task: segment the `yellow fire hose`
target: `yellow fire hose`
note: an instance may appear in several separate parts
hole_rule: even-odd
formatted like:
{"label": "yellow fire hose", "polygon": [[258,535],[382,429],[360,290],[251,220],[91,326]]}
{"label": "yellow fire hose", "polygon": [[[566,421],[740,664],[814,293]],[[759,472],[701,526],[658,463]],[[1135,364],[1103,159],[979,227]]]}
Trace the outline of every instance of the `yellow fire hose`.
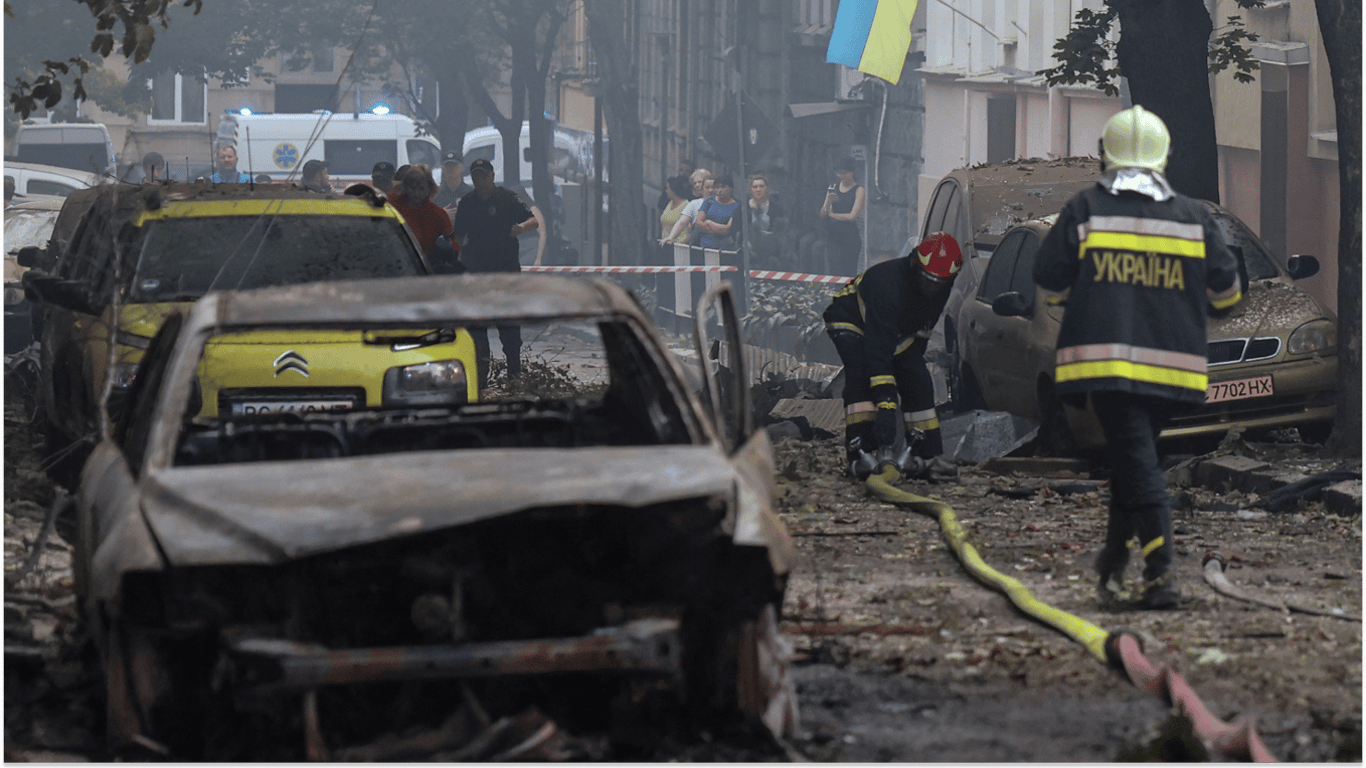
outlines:
{"label": "yellow fire hose", "polygon": [[1022,583],[995,570],[986,564],[972,545],[950,506],[940,501],[915,495],[892,486],[901,476],[896,466],[887,464],[867,479],[866,486],[870,493],[887,502],[913,509],[938,520],[944,538],[973,577],[1002,593],[1022,612],[1056,629],[1081,644],[1098,660],[1123,671],[1132,683],[1167,701],[1180,713],[1190,717],[1196,734],[1208,745],[1226,754],[1260,762],[1276,761],[1258,737],[1251,720],[1237,725],[1224,723],[1209,711],[1180,676],[1168,669],[1154,667],[1143,656],[1136,636],[1124,630],[1109,632],[1085,620],[1048,605],[1037,599]]}
{"label": "yellow fire hose", "polygon": [[937,519],[945,539],[971,574],[976,578],[1006,595],[1021,611],[1057,629],[1082,645],[1101,662],[1107,661],[1105,642],[1109,632],[1087,621],[1048,605],[1039,600],[1019,581],[1003,574],[987,565],[972,544],[968,543],[966,534],[951,507],[943,502],[909,493],[890,485],[901,477],[896,467],[889,466],[868,478],[867,487],[872,494],[888,502],[908,507]]}

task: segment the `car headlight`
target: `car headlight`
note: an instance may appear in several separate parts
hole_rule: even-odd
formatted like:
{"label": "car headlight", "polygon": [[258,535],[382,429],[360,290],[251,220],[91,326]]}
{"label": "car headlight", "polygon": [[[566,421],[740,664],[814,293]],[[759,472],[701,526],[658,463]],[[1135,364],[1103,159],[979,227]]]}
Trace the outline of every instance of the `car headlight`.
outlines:
{"label": "car headlight", "polygon": [[1332,321],[1325,319],[1319,319],[1304,324],[1291,333],[1288,340],[1287,353],[1293,354],[1322,353],[1335,350],[1337,345],[1337,327]]}
{"label": "car headlight", "polygon": [[467,402],[467,376],[462,362],[457,360],[446,360],[423,363],[388,369],[385,374],[383,389],[383,402],[386,407],[399,406],[444,405]]}
{"label": "car headlight", "polygon": [[112,385],[115,391],[126,391],[132,384],[138,370],[139,364],[134,363],[130,364],[114,364],[111,369],[110,376],[112,380]]}

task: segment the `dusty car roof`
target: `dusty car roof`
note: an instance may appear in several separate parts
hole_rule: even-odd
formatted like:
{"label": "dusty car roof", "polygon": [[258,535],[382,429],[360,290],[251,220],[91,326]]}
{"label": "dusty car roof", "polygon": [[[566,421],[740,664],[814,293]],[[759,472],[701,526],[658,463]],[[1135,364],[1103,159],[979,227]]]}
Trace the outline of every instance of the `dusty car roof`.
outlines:
{"label": "dusty car roof", "polygon": [[16,195],[12,204],[5,209],[7,217],[11,212],[32,211],[56,211],[60,210],[66,198],[61,196],[30,194],[21,196]]}
{"label": "dusty car roof", "polygon": [[994,241],[1009,227],[1022,221],[1055,212],[1077,191],[1086,187],[1100,177],[1099,161],[1094,158],[1067,157],[1055,159],[1035,158],[980,165],[955,171],[969,181],[974,235],[983,238],[983,242]]}
{"label": "dusty car roof", "polygon": [[608,281],[589,278],[504,273],[496,274],[427,276],[316,283],[207,295],[195,306],[190,319],[192,329],[210,325],[245,326],[264,324],[324,324],[358,320],[374,323],[406,323],[430,321],[472,322],[502,318],[532,319],[626,313],[644,319],[643,311],[624,289]]}

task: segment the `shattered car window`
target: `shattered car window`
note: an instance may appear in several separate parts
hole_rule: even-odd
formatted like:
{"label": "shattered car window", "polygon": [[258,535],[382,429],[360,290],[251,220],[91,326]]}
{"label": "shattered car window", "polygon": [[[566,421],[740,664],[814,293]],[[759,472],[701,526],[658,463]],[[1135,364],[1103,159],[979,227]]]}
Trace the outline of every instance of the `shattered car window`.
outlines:
{"label": "shattered car window", "polygon": [[[419,451],[685,444],[692,440],[677,388],[628,318],[606,317],[523,324],[499,322],[483,325],[362,328],[269,328],[218,334],[205,344],[187,414],[175,462],[180,465],[303,460]],[[509,377],[501,343],[519,331],[522,351],[520,373]],[[465,387],[477,377],[473,339],[487,333],[492,355],[477,362],[485,381],[471,398]],[[217,414],[207,418],[197,405],[212,401]],[[358,368],[372,375],[357,379]]]}
{"label": "shattered car window", "polygon": [[192,300],[211,290],[259,288],[331,280],[423,275],[420,260],[398,223],[392,218],[348,216],[214,216],[197,218],[153,220],[147,223],[133,283],[132,301],[149,303]]}

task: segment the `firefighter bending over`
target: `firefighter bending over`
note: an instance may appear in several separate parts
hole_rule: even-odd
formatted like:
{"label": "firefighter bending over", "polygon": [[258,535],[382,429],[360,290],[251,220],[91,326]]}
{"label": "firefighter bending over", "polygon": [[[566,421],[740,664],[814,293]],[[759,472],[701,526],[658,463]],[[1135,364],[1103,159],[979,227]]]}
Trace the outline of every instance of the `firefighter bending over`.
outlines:
{"label": "firefighter bending over", "polygon": [[1144,561],[1142,607],[1158,609],[1175,608],[1180,600],[1173,572],[1173,529],[1171,509],[1155,444],[1163,423],[1175,413],[1204,403],[1207,387],[1206,305],[1223,311],[1242,298],[1236,262],[1201,202],[1174,192],[1163,174],[1171,145],[1168,129],[1160,118],[1138,105],[1112,116],[1102,131],[1102,179],[1069,200],[1037,252],[1033,275],[1036,283],[1048,292],[1047,303],[1068,305],[1056,345],[1056,391],[1065,402],[1082,406],[1088,394],[1106,438],[1106,449],[1112,468],[1110,510],[1105,542],[1096,562],[1102,594],[1112,576],[1121,581],[1129,559],[1129,542],[1137,534]]}
{"label": "firefighter bending over", "polygon": [[[823,315],[826,329],[844,365],[845,441],[850,474],[865,479],[889,460],[906,474],[921,474],[929,461],[943,452],[942,439],[934,403],[934,386],[923,356],[931,333],[945,306],[953,281],[963,265],[959,245],[951,235],[938,231],[926,237],[909,255],[875,264],[838,291]],[[906,444],[900,442],[897,423],[899,412],[904,423]]]}

